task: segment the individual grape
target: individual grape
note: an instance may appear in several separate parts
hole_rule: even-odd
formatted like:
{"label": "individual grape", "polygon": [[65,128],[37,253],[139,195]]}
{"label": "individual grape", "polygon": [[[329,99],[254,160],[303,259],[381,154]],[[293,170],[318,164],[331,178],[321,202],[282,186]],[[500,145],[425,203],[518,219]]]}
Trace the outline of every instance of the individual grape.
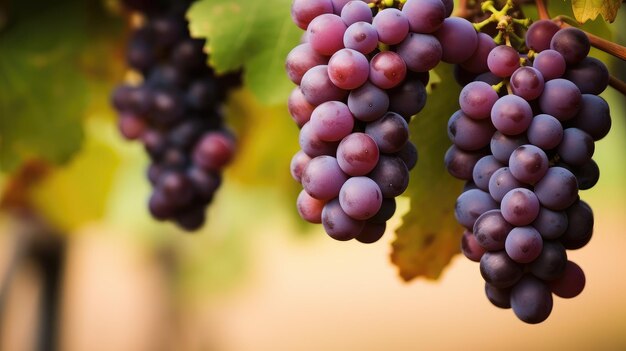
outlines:
{"label": "individual grape", "polygon": [[[171,87],[179,88],[184,88],[189,82],[189,77],[178,68],[170,64],[161,64],[148,71],[145,84],[152,88],[167,89]],[[194,95],[198,95],[198,87],[190,87],[188,93],[188,98],[191,97],[190,101],[190,105],[201,101],[196,100]],[[214,87],[215,81],[211,79],[203,79],[196,82],[201,82],[200,87],[205,88],[209,88],[209,90]],[[215,91],[210,91],[206,96],[206,98],[210,99],[207,104],[211,104],[212,100],[215,101]],[[205,87],[201,85],[207,85],[208,82],[209,87]]]}
{"label": "individual grape", "polygon": [[506,193],[501,202],[500,207],[503,217],[510,223],[516,226],[524,226],[530,224],[536,219],[540,209],[539,201],[533,191],[525,188],[516,188]]}
{"label": "individual grape", "polygon": [[545,114],[539,114],[533,118],[527,132],[527,136],[530,143],[545,150],[549,150],[553,149],[559,145],[563,138],[563,127],[559,120],[558,120],[552,116]]}
{"label": "individual grape", "polygon": [[301,29],[306,30],[311,21],[322,14],[333,13],[333,6],[331,0],[293,0],[291,7],[291,16],[293,20]]}
{"label": "individual grape", "polygon": [[325,205],[322,211],[322,224],[327,234],[335,240],[344,241],[353,239],[360,234],[364,227],[365,222],[354,219],[345,213],[342,208],[338,199],[334,199]]}
{"label": "individual grape", "polygon": [[505,249],[507,254],[515,261],[519,263],[529,263],[533,261],[541,254],[543,246],[543,241],[541,236],[537,230],[530,226],[520,226],[512,229],[507,236],[505,243]]}
{"label": "individual grape", "polygon": [[590,42],[585,33],[579,29],[572,27],[562,29],[555,33],[550,42],[550,48],[562,54],[565,60],[568,65],[574,65],[580,62],[585,58],[586,58],[590,50]]}
{"label": "individual grape", "polygon": [[551,20],[543,19],[535,22],[529,27],[526,33],[526,46],[536,52],[542,52],[545,50],[550,49],[550,43],[553,36],[561,29],[558,25]]}
{"label": "individual grape", "polygon": [[492,136],[495,131],[495,129],[489,120],[476,120],[468,117],[460,110],[452,115],[448,122],[448,135],[450,139],[455,145],[464,150],[473,151],[479,150],[489,145]]}
{"label": "individual grape", "polygon": [[339,141],[351,133],[354,126],[354,119],[347,105],[339,101],[328,101],[317,106],[313,112],[309,123],[313,134],[323,141],[331,142],[335,141]]}
{"label": "individual grape", "polygon": [[407,78],[403,83],[389,91],[389,111],[395,112],[401,115],[408,122],[412,119],[410,118],[420,112],[424,107],[426,103],[427,93],[424,84],[418,79],[411,79]]}
{"label": "individual grape", "polygon": [[[434,34],[442,45],[442,61],[455,64],[461,63],[468,60],[476,50],[478,43],[478,36],[472,24],[468,21],[462,18],[455,17],[445,18],[442,25]],[[409,18],[414,17],[409,14]]]}
{"label": "individual grape", "polygon": [[549,209],[558,211],[566,209],[574,203],[578,196],[578,186],[576,178],[571,172],[564,168],[560,167],[550,167],[543,179],[536,184],[534,189],[535,193],[541,204]]}
{"label": "individual grape", "polygon": [[490,149],[494,157],[499,161],[503,163],[508,163],[510,156],[513,152],[518,147],[522,145],[528,144],[528,140],[525,134],[522,134],[514,136],[508,136],[497,131],[492,137],[490,144]]}
{"label": "individual grape", "polygon": [[476,80],[477,74],[468,71],[464,69],[461,65],[457,64],[455,64],[453,70],[453,76],[456,82],[461,86],[465,86],[470,83]]}
{"label": "individual grape", "polygon": [[566,210],[568,221],[568,226],[563,235],[559,238],[566,249],[571,250],[579,249],[585,246],[591,239],[593,232],[594,220],[593,213],[588,204],[581,200],[579,200]]}
{"label": "individual grape", "polygon": [[191,72],[206,67],[207,58],[204,52],[204,47],[205,41],[191,38],[187,38],[179,43],[173,48],[170,59],[172,64],[185,72]]}
{"label": "individual grape", "polygon": [[214,172],[208,171],[208,172],[197,167],[193,167],[188,168],[186,174],[187,177],[193,185],[196,194],[202,202],[209,203],[222,182],[221,176],[219,172]]}
{"label": "individual grape", "polygon": [[554,211],[544,207],[541,207],[538,216],[532,224],[539,232],[544,239],[551,240],[559,238],[564,233],[568,226],[568,218],[565,212],[561,211]]}
{"label": "individual grape", "polygon": [[193,157],[194,164],[208,171],[216,171],[221,169],[231,162],[235,153],[235,143],[233,138],[225,133],[220,131],[211,131],[203,135],[199,140],[194,148],[192,157]]}
{"label": "individual grape", "polygon": [[584,289],[586,279],[583,270],[575,263],[571,261],[568,261],[564,270],[563,276],[549,283],[550,290],[556,295],[562,298],[572,298],[578,296]]}
{"label": "individual grape", "polygon": [[493,106],[499,98],[495,90],[487,83],[479,81],[473,82],[466,85],[462,90],[459,97],[459,103],[462,111],[469,117],[476,119],[488,119]]}
{"label": "individual grape", "polygon": [[404,61],[409,70],[417,72],[427,72],[434,68],[441,61],[442,53],[442,48],[440,42],[433,35],[414,33],[409,33],[404,40],[400,43],[396,49],[396,51]]}
{"label": "individual grape", "polygon": [[575,128],[568,128],[564,130],[562,141],[557,148],[557,152],[563,161],[571,165],[578,166],[582,166],[590,160],[595,150],[595,145],[593,139],[590,135],[579,129]]}
{"label": "individual grape", "polygon": [[402,11],[406,16],[408,20],[411,32],[418,33],[430,33],[434,32],[441,27],[446,16],[446,8],[444,4],[441,0],[408,0],[403,6]]}
{"label": "individual grape", "polygon": [[444,4],[445,10],[445,17],[450,17],[453,11],[454,7],[454,0],[444,0],[440,1]]}
{"label": "individual grape", "polygon": [[381,89],[389,89],[394,87],[401,83],[406,76],[406,65],[400,56],[396,53],[392,51],[383,51],[375,55],[370,62],[370,81]]}
{"label": "individual grape", "polygon": [[461,246],[461,250],[464,255],[470,260],[475,262],[479,262],[483,255],[486,251],[478,242],[475,236],[471,231],[465,230],[462,237]]}
{"label": "individual grape", "polygon": [[168,168],[175,170],[181,170],[188,164],[189,158],[183,150],[180,150],[170,146],[167,148],[162,156],[158,161]]}
{"label": "individual grape", "polygon": [[287,56],[285,66],[287,74],[290,80],[296,84],[300,84],[302,78],[307,71],[312,68],[319,65],[326,65],[328,62],[328,58],[315,51],[309,43],[303,43],[293,48]]}
{"label": "individual grape", "polygon": [[485,212],[476,219],[473,228],[473,233],[479,245],[488,251],[496,251],[504,249],[506,237],[513,228],[513,226],[503,218],[502,213],[499,209],[493,209]]}
{"label": "individual grape", "polygon": [[529,101],[533,100],[539,97],[543,91],[544,83],[544,79],[540,71],[531,67],[524,66],[517,69],[512,75],[510,79],[510,82],[513,93]]}
{"label": "individual grape", "polygon": [[570,66],[565,73],[564,78],[573,82],[578,87],[582,94],[589,94],[598,95],[605,90],[609,83],[609,72],[605,64],[595,58],[591,57],[587,57],[574,66]]}
{"label": "individual grape", "polygon": [[163,125],[170,125],[180,121],[183,117],[185,113],[185,99],[180,93],[174,90],[155,90],[153,93],[153,102],[150,117],[155,123]]}
{"label": "individual grape", "polygon": [[121,113],[118,123],[118,129],[124,138],[131,140],[140,139],[147,127],[146,121],[142,118],[130,113]]}
{"label": "individual grape", "polygon": [[523,184],[514,177],[510,171],[509,167],[502,167],[494,172],[490,178],[488,188],[489,188],[489,192],[493,199],[499,202],[503,199],[506,194],[513,189],[523,187]]}
{"label": "individual grape", "polygon": [[558,78],[549,81],[545,83],[543,92],[539,99],[539,105],[543,113],[551,115],[561,121],[565,121],[574,117],[580,109],[582,102],[582,96],[579,90],[574,83],[564,79]]}
{"label": "individual grape", "polygon": [[389,97],[385,91],[370,83],[365,83],[364,85],[355,90],[351,91],[348,97],[348,107],[356,119],[366,122],[370,122],[379,118],[388,111],[390,103]]}
{"label": "individual grape", "polygon": [[188,206],[193,199],[194,195],[194,188],[192,183],[183,173],[171,171],[173,172],[164,172],[159,179],[156,187],[174,207],[180,208]]}
{"label": "individual grape", "polygon": [[339,201],[344,212],[354,219],[365,220],[372,217],[379,211],[382,204],[382,194],[378,185],[370,178],[364,176],[350,177],[342,186],[339,195]]}
{"label": "individual grape", "polygon": [[215,115],[215,120],[212,121],[198,116],[199,117],[191,117],[179,124],[170,131],[167,140],[170,146],[184,150],[191,150],[199,138],[203,135],[205,131],[210,130],[221,129],[223,126],[221,117]]}
{"label": "individual grape", "polygon": [[353,49],[367,55],[375,50],[378,45],[378,33],[372,24],[365,22],[356,22],[347,28],[344,34],[343,43],[346,48]]}
{"label": "individual grape", "polygon": [[475,165],[473,170],[472,179],[476,186],[480,189],[485,191],[489,191],[489,181],[494,172],[503,167],[503,164],[498,161],[492,155],[488,155],[481,158]]}
{"label": "individual grape", "polygon": [[502,251],[486,252],[482,257],[480,263],[480,272],[485,281],[492,286],[499,288],[507,288],[512,286],[519,281],[523,274],[522,266],[511,259],[503,249]]}
{"label": "individual grape", "polygon": [[319,200],[328,201],[338,196],[341,188],[348,178],[346,174],[342,171],[334,157],[328,156],[318,156],[309,161],[302,173],[301,179],[303,187],[309,195]]}
{"label": "individual grape", "polygon": [[487,71],[476,76],[474,80],[475,81],[485,82],[486,83],[490,85],[496,85],[502,82],[502,78],[498,77],[489,71]]}
{"label": "individual grape", "polygon": [[585,132],[591,136],[594,141],[600,140],[606,136],[610,130],[612,124],[609,105],[602,97],[590,94],[582,94],[582,105],[577,115],[573,119],[569,121],[570,125]]}
{"label": "individual grape", "polygon": [[544,241],[541,253],[530,265],[530,272],[535,276],[545,281],[551,281],[559,278],[563,276],[566,266],[568,261],[566,251],[562,244],[557,241]]}
{"label": "individual grape", "polygon": [[304,151],[300,150],[293,156],[290,165],[290,171],[293,178],[301,184],[302,173],[304,169],[308,163],[311,159],[311,157],[307,155]]}
{"label": "individual grape", "polygon": [[129,66],[142,72],[146,72],[150,68],[156,63],[157,59],[154,48],[153,37],[153,33],[146,28],[140,29],[134,32],[128,44],[126,55],[126,60]]}
{"label": "individual grape", "polygon": [[342,89],[350,90],[357,88],[362,85],[367,81],[369,74],[369,60],[361,53],[351,49],[345,49],[345,48],[338,51],[333,55],[328,63],[328,74],[333,84]]}
{"label": "individual grape", "polygon": [[171,218],[175,213],[175,209],[173,205],[169,200],[163,193],[164,192],[156,190],[152,192],[148,201],[148,209],[150,213],[155,219],[160,220],[166,220]]}
{"label": "individual grape", "polygon": [[502,133],[508,135],[515,135],[520,134],[526,131],[532,121],[533,115],[532,109],[526,100],[516,95],[506,95],[495,102],[491,111],[491,120],[494,126]]}
{"label": "individual grape", "polygon": [[373,15],[372,17],[372,12],[366,2],[360,1],[348,1],[344,6],[341,11],[340,15],[342,19],[347,26],[350,26],[355,23],[359,22],[363,22],[372,23]]}
{"label": "individual grape", "polygon": [[288,102],[288,108],[289,112],[297,126],[300,128],[309,121],[312,113],[316,106],[310,104],[306,99],[301,90],[300,87],[295,87],[292,91],[289,97]]}
{"label": "individual grape", "polygon": [[375,215],[368,219],[368,223],[384,223],[390,219],[391,219],[395,212],[396,208],[396,203],[394,197],[389,197],[387,198],[383,198],[380,209]]}
{"label": "individual grape", "polygon": [[365,175],[374,169],[379,159],[379,150],[377,145],[372,137],[364,133],[352,133],[344,138],[339,144],[337,151],[337,160],[339,165],[344,172],[351,176],[360,176]]}
{"label": "individual grape", "polygon": [[387,112],[384,116],[373,122],[367,124],[365,128],[365,133],[371,137],[376,143],[381,153],[386,153],[388,154],[400,151],[408,141],[409,133],[408,125],[404,118],[398,114],[393,112]]}
{"label": "individual grape", "polygon": [[347,3],[351,1],[352,0],[331,0],[333,6],[333,10],[336,15],[341,15],[341,13],[344,7]]}
{"label": "individual grape", "polygon": [[150,18],[148,25],[150,29],[154,32],[154,35],[157,45],[162,48],[169,48],[189,35],[187,31],[187,24],[182,17],[172,14],[166,14],[164,15],[158,15]]}
{"label": "individual grape", "polygon": [[492,37],[485,33],[478,33],[478,38],[477,47],[475,51],[469,59],[461,63],[461,67],[470,72],[478,74],[483,73],[489,71],[487,60],[488,56],[492,49],[496,47],[497,45]]}
{"label": "individual grape", "polygon": [[392,156],[381,155],[377,165],[368,176],[380,187],[383,196],[384,198],[400,196],[406,189],[409,181],[409,173],[407,168],[403,161],[400,158]]}
{"label": "individual grape", "polygon": [[337,142],[330,142],[322,141],[316,134],[310,123],[306,123],[300,130],[299,139],[299,143],[300,147],[307,155],[311,157],[315,157],[323,155],[327,155],[334,156],[336,155]]}
{"label": "individual grape", "polygon": [[313,105],[319,105],[324,102],[333,100],[342,101],[347,94],[347,91],[339,88],[332,83],[328,74],[328,65],[318,65],[308,70],[302,78],[300,87],[303,95],[308,102]]}
{"label": "individual grape", "polygon": [[177,213],[174,219],[179,226],[185,230],[189,231],[193,231],[197,230],[202,227],[206,220],[206,215],[203,207],[199,208],[195,208],[182,213]]}
{"label": "individual grape", "polygon": [[473,169],[478,160],[486,154],[481,151],[474,151],[474,152],[462,150],[455,145],[452,145],[447,151],[444,157],[444,163],[449,174],[456,178],[466,180],[471,180],[473,176]]}
{"label": "individual grape", "polygon": [[418,152],[416,146],[409,140],[405,145],[396,155],[398,157],[404,162],[408,170],[410,171],[414,168],[417,163],[418,159]]}
{"label": "individual grape", "polygon": [[546,82],[550,80],[562,77],[565,72],[566,68],[566,64],[565,60],[561,54],[557,51],[548,49],[541,52],[535,56],[533,63],[533,67],[541,73],[543,77]]}
{"label": "individual grape", "polygon": [[388,45],[394,45],[399,43],[404,40],[409,31],[409,22],[406,15],[401,11],[395,8],[387,8],[378,12],[378,13],[373,19],[372,23],[378,34],[379,41]]}
{"label": "individual grape", "polygon": [[567,167],[575,176],[577,180],[578,184],[579,190],[587,190],[592,188],[598,181],[600,177],[600,171],[598,166],[596,162],[592,159],[587,162],[581,166],[576,167],[568,165]]}
{"label": "individual grape", "polygon": [[343,47],[343,37],[347,27],[340,17],[334,14],[326,13],[314,18],[309,24],[307,28],[307,39],[313,49],[323,55],[330,56],[332,55]]}
{"label": "individual grape", "polygon": [[511,308],[510,301],[510,294],[511,288],[497,288],[492,285],[488,283],[485,283],[485,293],[489,301],[495,306],[500,308],[507,309]]}
{"label": "individual grape", "polygon": [[538,181],[543,178],[549,167],[548,157],[542,149],[533,145],[522,145],[513,151],[509,159],[509,169],[515,178],[524,183],[529,184],[534,184]]}
{"label": "individual grape", "polygon": [[363,229],[361,231],[355,238],[358,241],[365,244],[370,244],[378,241],[384,235],[386,228],[386,223],[374,223],[367,221],[364,225]]}
{"label": "individual grape", "polygon": [[552,295],[550,290],[545,283],[531,275],[526,275],[511,289],[511,306],[516,316],[521,320],[530,324],[536,324],[544,321],[551,313],[553,305]]}
{"label": "individual grape", "polygon": [[494,201],[488,193],[478,189],[472,189],[461,194],[457,199],[455,207],[455,217],[459,223],[470,230],[473,228],[476,221],[479,216],[488,211],[498,208],[498,204]]}
{"label": "individual grape", "polygon": [[503,45],[499,45],[492,49],[487,57],[487,64],[491,72],[497,76],[503,78],[510,77],[520,66],[520,59],[519,55],[515,49],[509,46]]}
{"label": "individual grape", "polygon": [[167,142],[165,136],[160,132],[156,130],[148,128],[150,129],[146,129],[142,135],[141,140],[144,145],[144,147],[147,152],[152,160],[159,159],[165,152],[167,148]]}
{"label": "individual grape", "polygon": [[297,209],[300,217],[308,222],[317,224],[322,223],[322,211],[325,205],[325,201],[319,200],[311,196],[303,189],[300,193],[297,199]]}

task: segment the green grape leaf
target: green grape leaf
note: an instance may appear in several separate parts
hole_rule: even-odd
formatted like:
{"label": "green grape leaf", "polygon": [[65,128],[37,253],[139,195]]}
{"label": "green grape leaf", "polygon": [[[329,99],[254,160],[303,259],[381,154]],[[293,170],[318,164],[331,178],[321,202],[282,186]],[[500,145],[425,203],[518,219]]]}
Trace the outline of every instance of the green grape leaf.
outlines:
{"label": "green grape leaf", "polygon": [[42,158],[49,162],[58,163],[66,161],[80,147],[83,137],[81,125],[82,112],[86,105],[86,84],[76,67],[78,66],[78,54],[88,39],[82,29],[86,24],[86,17],[81,14],[84,6],[81,2],[49,2],[39,1],[35,4],[31,2],[12,1],[7,25],[0,34],[0,170],[11,170],[16,168],[25,160],[31,158]]}
{"label": "green grape leaf", "polygon": [[584,23],[589,20],[594,20],[599,14],[607,21],[612,23],[615,19],[622,2],[622,0],[572,0],[572,10],[577,21]]}
{"label": "green grape leaf", "polygon": [[291,49],[298,44],[302,31],[290,20],[290,0],[233,0],[229,1],[201,0],[193,4],[188,13],[191,35],[207,39],[205,49],[209,55],[209,64],[219,73],[224,73],[244,69],[244,82],[260,101],[269,105],[284,103],[293,87],[286,75],[284,67],[285,58]]}
{"label": "green grape leaf", "polygon": [[419,162],[411,173],[411,179],[405,195],[410,196],[410,211],[402,217],[403,223],[396,231],[396,237],[392,244],[391,260],[398,268],[400,276],[406,281],[419,277],[437,279],[451,260],[460,250],[461,227],[457,223],[454,216],[455,201],[462,189],[462,183],[448,174],[443,161],[445,153],[450,145],[446,130],[449,116],[459,108],[457,102],[460,89],[453,78],[451,65],[440,65],[437,69],[438,78],[442,79],[433,88],[425,108],[414,119],[410,125],[411,131],[411,139],[416,145],[419,151]]}

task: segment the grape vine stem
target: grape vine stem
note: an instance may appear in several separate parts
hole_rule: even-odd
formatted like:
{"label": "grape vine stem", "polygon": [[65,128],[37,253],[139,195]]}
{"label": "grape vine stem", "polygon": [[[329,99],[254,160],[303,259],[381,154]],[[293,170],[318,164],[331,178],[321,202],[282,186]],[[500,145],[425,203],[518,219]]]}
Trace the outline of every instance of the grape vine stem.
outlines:
{"label": "grape vine stem", "polygon": [[609,85],[619,92],[623,95],[626,96],[626,82],[622,81],[611,74],[609,77]]}

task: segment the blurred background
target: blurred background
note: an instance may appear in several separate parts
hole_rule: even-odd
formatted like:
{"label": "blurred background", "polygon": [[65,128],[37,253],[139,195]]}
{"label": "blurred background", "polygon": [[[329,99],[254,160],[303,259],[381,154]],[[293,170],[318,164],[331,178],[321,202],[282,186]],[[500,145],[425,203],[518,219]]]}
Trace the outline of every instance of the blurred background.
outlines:
{"label": "blurred background", "polygon": [[[602,170],[599,184],[580,195],[592,206],[595,216],[594,237],[585,248],[567,254],[586,271],[587,284],[582,294],[571,300],[556,298],[552,315],[541,325],[528,325],[519,321],[510,310],[495,309],[484,296],[484,284],[476,264],[457,254],[438,280],[403,281],[389,259],[394,233],[410,207],[408,198],[400,197],[398,211],[389,223],[385,237],[373,245],[333,241],[317,226],[304,225],[299,219],[294,205],[299,186],[288,173],[290,157],[298,148],[295,127],[284,105],[264,106],[245,87],[230,95],[226,109],[227,118],[240,135],[238,156],[224,174],[224,182],[208,211],[208,223],[199,231],[188,235],[170,223],[154,221],[145,207],[151,189],[145,175],[148,160],[141,144],[124,141],[117,130],[115,113],[109,105],[110,90],[126,76],[124,47],[128,34],[128,16],[115,1],[25,2],[0,0],[0,279],[0,350],[214,350],[223,351],[296,350],[433,350],[478,349],[485,350],[626,349],[626,281],[622,272],[626,264],[626,161],[626,98],[609,87],[602,95],[611,106],[614,125],[609,135],[597,143],[594,158]],[[624,8],[606,33],[624,46],[626,16]],[[603,58],[615,75],[626,79],[625,64],[595,51],[590,55]]]}

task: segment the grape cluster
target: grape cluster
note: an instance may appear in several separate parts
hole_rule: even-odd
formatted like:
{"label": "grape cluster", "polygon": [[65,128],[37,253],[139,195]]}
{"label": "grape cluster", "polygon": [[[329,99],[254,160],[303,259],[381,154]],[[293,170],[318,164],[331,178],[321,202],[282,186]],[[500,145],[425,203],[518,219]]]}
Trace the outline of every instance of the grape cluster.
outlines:
{"label": "grape cluster", "polygon": [[298,86],[292,91],[288,103],[290,113],[300,130],[299,139],[301,150],[294,155],[291,164],[291,175],[304,186],[297,200],[297,209],[303,219],[312,223],[321,223],[329,237],[343,241],[354,239],[364,243],[376,242],[384,234],[387,220],[394,214],[396,207],[395,198],[404,192],[409,183],[409,172],[417,162],[417,149],[409,139],[408,122],[424,107],[429,73],[445,56],[448,48],[440,44],[439,34],[445,36],[453,5],[451,0],[411,0],[400,2],[365,1],[315,0],[294,0],[292,4],[292,18],[299,27],[306,30],[302,42],[289,53],[286,60],[286,70],[289,77]]}
{"label": "grape cluster", "polygon": [[[464,191],[457,199],[455,213],[458,222],[466,228],[462,241],[462,250],[466,257],[480,263],[480,272],[486,282],[485,291],[489,300],[497,307],[512,308],[517,317],[526,323],[540,323],[550,315],[553,304],[552,294],[566,298],[577,296],[584,288],[585,276],[580,267],[568,259],[566,251],[580,249],[591,240],[594,221],[591,208],[579,196],[579,191],[593,187],[599,179],[599,168],[593,160],[594,142],[604,137],[611,127],[609,105],[598,95],[607,87],[609,75],[603,63],[589,56],[590,44],[585,33],[575,28],[562,29],[550,20],[540,20],[530,26],[526,34],[527,55],[520,55],[516,49],[485,39],[469,60],[459,65],[475,75],[474,79],[462,89],[459,99],[460,109],[449,118],[448,133],[452,144],[445,157],[446,166],[453,176],[467,181]],[[499,81],[510,89],[499,94],[497,90]]]}
{"label": "grape cluster", "polygon": [[147,205],[153,217],[160,220],[172,220],[186,230],[195,230],[202,226],[205,220],[205,208],[211,201],[221,182],[221,171],[232,159],[235,147],[234,136],[225,128],[220,108],[228,90],[240,83],[237,75],[217,77],[211,69],[206,66],[207,57],[203,51],[204,41],[191,38],[184,15],[190,3],[186,1],[154,1],[126,0],[126,5],[131,9],[142,13],[143,24],[134,30],[130,38],[126,54],[128,65],[142,75],[143,81],[137,85],[124,84],[116,88],[112,95],[112,102],[119,114],[118,126],[121,133],[127,139],[141,141],[151,160],[147,175],[154,188]]}

